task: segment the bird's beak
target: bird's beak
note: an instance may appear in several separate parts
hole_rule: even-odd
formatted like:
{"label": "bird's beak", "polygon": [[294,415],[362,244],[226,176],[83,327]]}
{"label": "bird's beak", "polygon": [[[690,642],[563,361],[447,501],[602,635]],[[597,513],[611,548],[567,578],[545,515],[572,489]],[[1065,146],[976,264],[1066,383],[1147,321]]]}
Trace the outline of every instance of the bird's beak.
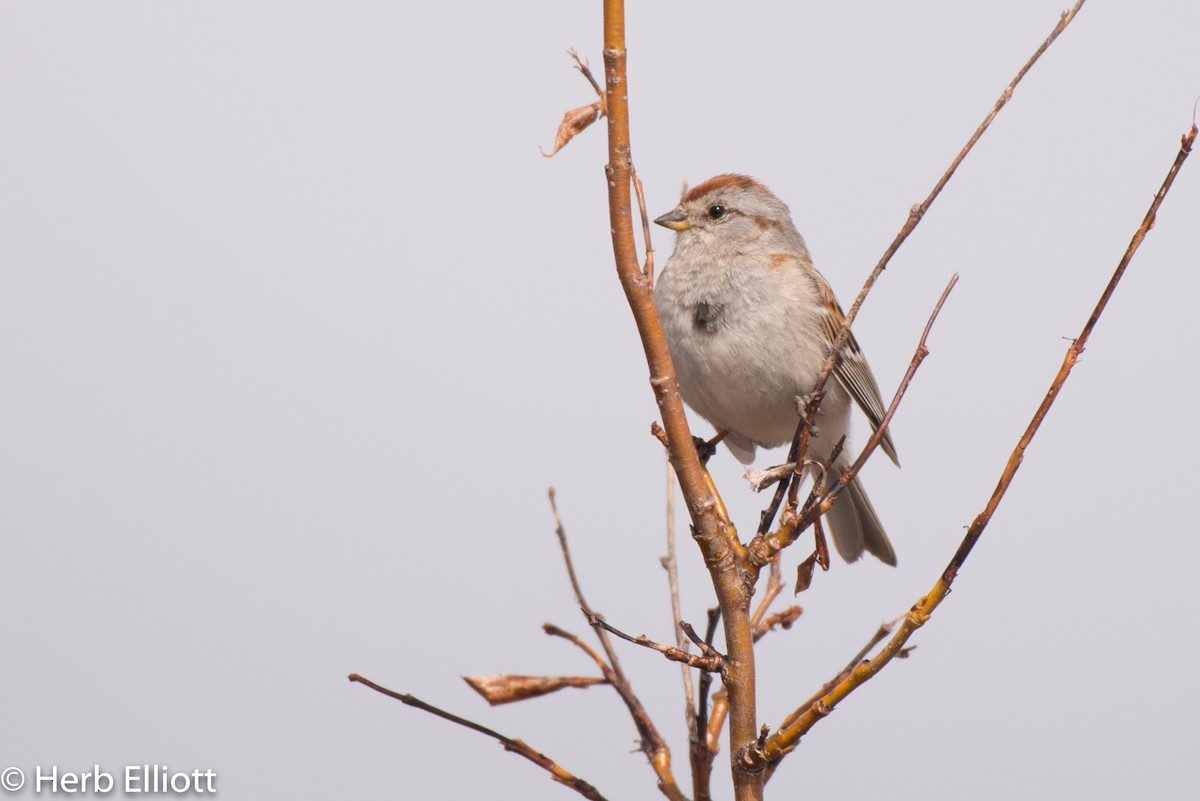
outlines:
{"label": "bird's beak", "polygon": [[691,227],[683,210],[677,207],[671,211],[655,219],[655,223],[676,231],[684,231]]}

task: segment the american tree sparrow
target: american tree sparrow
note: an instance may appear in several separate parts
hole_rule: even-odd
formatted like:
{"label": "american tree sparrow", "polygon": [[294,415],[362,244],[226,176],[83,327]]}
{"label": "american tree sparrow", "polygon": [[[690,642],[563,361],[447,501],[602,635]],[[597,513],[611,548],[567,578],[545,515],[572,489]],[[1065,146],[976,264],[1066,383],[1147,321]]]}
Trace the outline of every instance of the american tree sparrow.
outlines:
{"label": "american tree sparrow", "polygon": [[[762,184],[747,176],[728,174],[715,177],[685,192],[678,206],[654,221],[679,233],[674,249],[654,288],[655,301],[685,402],[724,435],[723,441],[742,463],[751,463],[757,446],[774,447],[791,441],[798,425],[798,398],[809,395],[845,317],[829,285],[813,265],[804,241],[792,221],[787,206]],[[825,463],[838,440],[848,432],[851,399],[863,410],[873,429],[879,427],[885,410],[877,384],[857,341],[851,336],[829,381],[807,457]],[[837,550],[846,561],[856,561],[865,550],[891,566],[896,564],[895,552],[857,476],[843,491],[825,518]],[[829,483],[851,464],[845,449],[829,470]],[[890,434],[886,431],[880,447],[899,466]],[[822,469],[815,464],[809,470],[815,479]]]}

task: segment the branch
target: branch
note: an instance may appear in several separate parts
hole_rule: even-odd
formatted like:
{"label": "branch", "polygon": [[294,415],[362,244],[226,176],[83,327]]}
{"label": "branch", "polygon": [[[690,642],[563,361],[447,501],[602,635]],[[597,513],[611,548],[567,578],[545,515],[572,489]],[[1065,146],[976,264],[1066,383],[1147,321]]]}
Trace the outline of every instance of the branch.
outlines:
{"label": "branch", "polygon": [[591,615],[588,622],[594,627],[600,627],[622,639],[637,645],[642,646],[660,653],[669,660],[683,663],[691,667],[708,672],[719,672],[723,669],[724,659],[718,652],[701,642],[706,647],[703,656],[692,654],[673,646],[668,646],[652,640],[645,635],[633,636],[629,635],[612,626],[597,616]]}
{"label": "branch", "polygon": [[1153,226],[1158,211],[1185,160],[1190,153],[1197,135],[1197,126],[1193,126],[1183,137],[1179,151],[1145,216],[1080,334],[1068,348],[1062,365],[1005,465],[998,483],[984,510],[975,518],[958,549],[929,593],[917,602],[904,617],[900,627],[874,659],[858,663],[834,686],[794,713],[789,722],[768,738],[764,751],[767,761],[776,762],[795,748],[801,737],[840,702],[881,670],[894,658],[903,654],[908,640],[916,630],[925,624],[947,595],[953,582],[1007,491],[1023,459],[1025,451],[1035,435],[1066,380],[1137,249]]}
{"label": "branch", "polygon": [[[910,209],[908,218],[867,279],[847,314],[810,395],[803,418],[799,423],[788,461],[802,460],[807,453],[808,431],[815,421],[817,412],[825,393],[825,387],[842,351],[849,340],[851,327],[871,289],[892,258],[923,218],[925,214],[964,160],[1012,96],[1016,87],[1042,55],[1074,19],[1086,0],[1079,0],[1070,10],[1063,12],[1056,26],[1005,88],[991,109],[924,200]],[[765,512],[758,532],[765,535],[778,508],[779,493]]]}
{"label": "branch", "polygon": [[[720,700],[714,699],[712,720],[710,722],[707,702],[713,674],[704,671],[700,676],[696,734],[696,738],[690,745],[690,754],[693,772],[694,801],[711,801],[711,779],[712,767],[718,748],[717,738],[724,722],[727,709],[723,692]],[[712,647],[720,614],[719,609],[712,608],[707,611],[707,623],[704,641],[707,646]]]}
{"label": "branch", "polygon": [[[661,564],[667,573],[673,628],[676,634],[676,646],[686,653],[689,649],[689,642],[682,631],[682,611],[679,590],[678,567],[675,532],[674,480],[670,466],[667,461],[665,486],[666,502],[666,533],[667,555],[661,559]],[[685,700],[685,718],[690,742],[699,741],[695,704],[694,686],[691,673],[686,664],[680,664]],[[693,775],[695,775],[695,765],[693,760]]]}
{"label": "branch", "polygon": [[[578,606],[584,611],[585,617],[596,614],[585,599],[573,565],[565,530],[556,502],[556,492],[552,486],[548,491],[548,497],[555,523],[555,533],[558,538],[569,580]],[[621,683],[629,684],[621,666],[616,652],[611,641],[603,630],[598,630],[597,634],[613,671]]]}
{"label": "branch", "polygon": [[[597,634],[608,658],[608,664],[574,636],[547,624],[544,628],[547,633],[567,637],[591,655],[629,710],[641,738],[641,748],[657,775],[659,789],[670,801],[686,801],[675,780],[671,768],[671,757],[669,748],[653,723],[622,670],[611,642],[604,631],[598,630]],[[556,524],[556,530],[568,574],[577,601],[587,620],[602,619],[587,605],[575,573],[565,532],[556,504],[555,492],[552,487],[548,493]]]}
{"label": "branch", "polygon": [[608,801],[593,785],[575,776],[551,759],[522,741],[508,737],[472,721],[460,717],[433,706],[409,694],[402,694],[383,687],[357,674],[351,674],[347,677],[351,682],[360,683],[380,693],[400,701],[406,704],[495,739],[508,751],[518,754],[549,772],[554,780],[574,790],[581,795],[593,801]]}
{"label": "branch", "polygon": [[1197,134],[1197,127],[1194,122],[1190,131],[1181,137],[1181,144],[1177,156],[1105,289],[1079,335],[1068,348],[1063,364],[1013,452],[985,509],[973,522],[959,548],[946,569],[944,577],[948,585],[953,580],[983,532],[1011,483],[1029,445],[1065,382],[1132,259],[1145,237],[1153,227],[1157,213],[1184,162],[1190,153]]}
{"label": "branch", "polygon": [[709,571],[724,623],[727,658],[724,679],[730,702],[730,739],[735,801],[762,801],[762,772],[745,769],[742,752],[755,745],[758,733],[752,631],[749,622],[749,605],[753,584],[740,564],[744,548],[704,465],[694,446],[678,389],[678,384],[653,300],[651,278],[639,267],[633,235],[631,205],[632,163],[629,126],[629,105],[623,0],[604,0],[603,22],[608,134],[608,161],[606,168],[610,225],[616,270],[639,332],[650,373],[650,382],[660,409],[668,443],[668,453],[693,525],[694,535]]}

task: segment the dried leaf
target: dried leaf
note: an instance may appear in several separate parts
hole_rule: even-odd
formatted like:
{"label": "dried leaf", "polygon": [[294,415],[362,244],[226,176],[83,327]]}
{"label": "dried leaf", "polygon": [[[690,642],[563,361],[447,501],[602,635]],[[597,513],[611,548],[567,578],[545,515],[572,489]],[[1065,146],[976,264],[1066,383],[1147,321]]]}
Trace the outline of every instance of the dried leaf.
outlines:
{"label": "dried leaf", "polygon": [[553,156],[558,152],[577,135],[603,116],[602,104],[599,100],[588,105],[573,109],[565,113],[557,132],[553,149],[549,152],[542,151],[542,155],[548,158]]}
{"label": "dried leaf", "polygon": [[463,676],[462,678],[491,705],[497,705],[519,701],[542,696],[569,687],[587,688],[594,685],[608,683],[604,678],[583,676],[549,677],[502,674],[494,676]]}
{"label": "dried leaf", "polygon": [[828,548],[824,530],[821,522],[821,518],[817,518],[814,522],[814,532],[817,562],[824,571],[828,571],[830,565]]}
{"label": "dried leaf", "polygon": [[799,564],[797,571],[797,577],[794,596],[808,589],[812,581],[814,569],[817,563],[817,555],[814,551],[809,557]]}

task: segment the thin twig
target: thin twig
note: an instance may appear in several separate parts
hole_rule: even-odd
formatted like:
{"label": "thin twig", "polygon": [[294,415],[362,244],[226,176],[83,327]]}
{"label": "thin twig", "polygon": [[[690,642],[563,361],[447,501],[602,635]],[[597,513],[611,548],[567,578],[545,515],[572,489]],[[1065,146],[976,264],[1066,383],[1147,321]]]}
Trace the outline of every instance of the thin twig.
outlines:
{"label": "thin twig", "polygon": [[[682,630],[682,613],[680,597],[676,542],[675,537],[675,479],[669,460],[665,460],[666,527],[667,555],[662,558],[661,562],[668,575],[668,579],[673,628],[676,634],[676,645],[684,652],[689,651],[689,642]],[[690,740],[698,739],[698,727],[695,709],[694,685],[691,672],[686,664],[680,664],[685,697],[685,720]]]}
{"label": "thin twig", "polygon": [[906,652],[906,643],[915,631],[925,624],[949,593],[952,583],[998,507],[1022,462],[1025,452],[1058,395],[1133,256],[1152,227],[1159,209],[1195,142],[1198,128],[1194,125],[1182,138],[1181,146],[1164,180],[1105,289],[1079,335],[1068,347],[1063,362],[1048,391],[1006,462],[997,485],[985,508],[973,521],[956,552],[929,593],[918,600],[905,616],[900,626],[876,657],[867,662],[861,662],[833,687],[792,714],[789,725],[781,726],[767,741],[763,756],[770,762],[776,762],[795,748],[801,737],[840,702],[885,667],[890,661]]}
{"label": "thin twig", "polygon": [[899,618],[890,622],[881,624],[868,641],[835,676],[824,684],[821,688],[802,704],[781,723],[781,728],[791,725],[799,714],[808,708],[852,672],[854,668],[866,658],[875,647],[889,635],[903,618]]}
{"label": "thin twig", "polygon": [[586,60],[580,57],[577,51],[573,47],[567,51],[569,55],[575,62],[576,68],[586,79],[590,83],[597,95],[602,105],[602,110],[606,104],[606,95],[591,71],[590,66]]}
{"label": "thin twig", "polygon": [[574,644],[588,655],[597,665],[608,681],[612,682],[615,673],[605,659],[576,635],[550,623],[544,623],[542,628],[546,634],[566,639]]}
{"label": "thin twig", "polygon": [[[670,750],[623,672],[611,641],[604,632],[593,624],[608,660],[607,665],[598,660],[611,684],[628,709],[641,738],[641,747],[658,777],[658,788],[671,801],[687,801],[672,775]],[[564,528],[557,508],[554,488],[549,488],[548,495],[556,525],[556,530],[569,578],[579,606],[589,621],[602,618],[588,606],[575,572]]]}
{"label": "thin twig", "polygon": [[[708,719],[708,696],[712,682],[712,673],[702,672],[699,681],[699,694],[697,716],[697,735],[694,741],[690,743],[690,756],[693,774],[694,801],[711,801],[711,779],[712,767],[717,750],[716,736],[723,725],[728,704],[723,704],[718,713],[714,699],[714,722],[717,730],[716,734],[711,733],[710,723]],[[704,643],[711,649],[720,616],[720,608],[712,608],[707,611],[707,621]]]}
{"label": "thin twig", "polygon": [[641,219],[645,254],[642,271],[648,280],[652,282],[654,278],[654,253],[650,231],[650,224],[645,201],[642,182],[638,176],[634,167],[631,162],[630,169],[630,174],[633,185]]}
{"label": "thin twig", "polygon": [[780,564],[782,554],[777,554],[770,564],[767,582],[763,592],[763,596],[751,618],[755,643],[776,627],[787,629],[803,614],[803,608],[797,605],[793,605],[773,614],[767,615],[768,610],[786,586],[782,579]]}
{"label": "thin twig", "polygon": [[1024,453],[1039,428],[1087,342],[1132,259],[1148,232],[1153,228],[1158,211],[1185,160],[1191,151],[1197,135],[1197,127],[1194,123],[1189,132],[1181,137],[1180,149],[1167,175],[1155,196],[1140,226],[1135,233],[1115,271],[1079,335],[1069,346],[1063,363],[1050,388],[1016,447],[984,511],[974,520],[958,550],[944,572],[947,583],[952,581],[979,539],[1007,490],[1024,457]]}
{"label": "thin twig", "polygon": [[590,625],[601,627],[620,638],[627,641],[660,653],[669,660],[683,663],[703,671],[714,672],[720,672],[724,665],[724,657],[713,649],[709,648],[703,655],[690,654],[674,646],[669,646],[652,640],[644,635],[632,636],[621,631],[597,616],[591,615],[589,621]]}
{"label": "thin twig", "polygon": [[596,801],[606,801],[605,797],[591,784],[575,776],[557,763],[521,740],[508,737],[494,730],[431,705],[409,694],[402,694],[383,687],[357,674],[351,674],[347,677],[351,682],[360,683],[382,694],[398,700],[403,703],[497,740],[506,750],[518,754],[547,771],[554,780],[574,790],[586,798]]}
{"label": "thin twig", "polygon": [[779,595],[784,587],[779,556],[770,562],[767,581],[763,592],[763,596],[751,617],[751,625],[758,631],[770,606]]}
{"label": "thin twig", "polygon": [[[770,529],[783,499],[793,481],[798,481],[800,477],[793,477],[794,466],[797,462],[797,455],[801,444],[799,435],[796,435],[790,445],[786,463],[793,466],[793,468],[783,472],[781,477],[777,478],[778,485],[770,503],[760,514],[760,519],[756,536],[765,536]],[[756,491],[761,491],[761,487],[756,487]]]}
{"label": "thin twig", "polygon": [[[556,492],[552,486],[548,491],[548,497],[555,523],[555,533],[558,540],[569,579],[578,606],[584,610],[585,616],[598,614],[590,607],[584,596],[574,568],[565,530],[556,502]],[[612,642],[603,630],[595,630],[613,671],[621,683],[629,685]]]}
{"label": "thin twig", "polygon": [[[815,421],[817,412],[825,393],[825,387],[850,337],[851,328],[868,294],[895,254],[920,222],[928,210],[1003,107],[1008,103],[1019,83],[1050,46],[1074,19],[1086,0],[1078,0],[1070,10],[1062,13],[1056,26],[1003,90],[996,102],[925,199],[911,208],[907,219],[867,279],[847,313],[810,395],[803,417],[798,425],[789,461],[803,459],[807,451],[808,431]],[[773,501],[760,524],[759,533],[764,536],[769,527],[779,504]],[[881,424],[879,428],[886,431],[886,426]]]}
{"label": "thin twig", "polygon": [[776,627],[788,629],[798,620],[803,613],[803,607],[795,604],[770,615],[763,619],[761,623],[756,626],[754,635],[756,642]]}
{"label": "thin twig", "polygon": [[891,621],[879,624],[880,626],[864,646],[860,650],[847,664],[838,675],[848,673],[868,656],[875,647],[886,638],[894,630],[896,626],[904,618],[902,617]]}
{"label": "thin twig", "polygon": [[[698,708],[698,723],[700,731],[704,731],[707,725],[708,711],[707,700],[712,678],[709,673],[703,673],[700,678],[700,694]],[[719,608],[712,608],[707,611],[707,623],[704,641],[707,646],[711,648],[715,637],[716,627],[719,621],[720,613]]]}

